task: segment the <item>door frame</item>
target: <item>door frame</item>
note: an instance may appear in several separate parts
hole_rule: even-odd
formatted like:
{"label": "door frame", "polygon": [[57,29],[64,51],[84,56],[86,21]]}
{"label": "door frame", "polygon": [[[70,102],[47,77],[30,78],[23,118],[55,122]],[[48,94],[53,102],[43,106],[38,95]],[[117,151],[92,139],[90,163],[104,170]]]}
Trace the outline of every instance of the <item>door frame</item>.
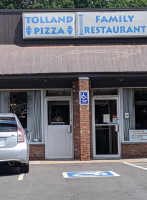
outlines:
{"label": "door frame", "polygon": [[[93,96],[92,99],[92,133],[93,149],[93,158],[98,159],[111,159],[120,158],[121,152],[121,143],[120,139],[121,140],[120,133],[121,129],[120,126],[120,100],[119,95],[105,95],[101,96]],[[96,155],[96,148],[95,131],[95,100],[116,100],[117,106],[117,115],[119,130],[117,133],[118,133],[118,154],[113,155],[113,154],[100,155]]]}
{"label": "door frame", "polygon": [[[48,158],[47,155],[48,149],[47,140],[46,140],[48,132],[48,101],[69,101],[70,111],[70,124],[72,128],[71,127],[72,132],[70,133],[71,135],[71,156],[67,158],[73,158],[73,154],[74,156],[73,151],[74,153],[73,148],[74,150],[73,145],[73,108],[72,99],[71,95],[70,97],[58,96],[60,97],[45,97],[44,102],[44,112],[45,116],[44,119],[45,123],[44,121],[45,133],[45,159],[51,159],[53,158]],[[62,159],[59,157],[55,157],[55,159]],[[65,158],[66,160],[66,157]]]}

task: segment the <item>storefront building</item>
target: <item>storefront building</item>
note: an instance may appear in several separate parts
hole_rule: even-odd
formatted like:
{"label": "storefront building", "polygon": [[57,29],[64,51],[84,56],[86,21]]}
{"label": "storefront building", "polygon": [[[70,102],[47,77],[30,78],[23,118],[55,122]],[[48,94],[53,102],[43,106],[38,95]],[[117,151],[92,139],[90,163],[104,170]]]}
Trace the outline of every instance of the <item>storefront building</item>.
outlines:
{"label": "storefront building", "polygon": [[147,26],[145,20],[147,17],[147,10],[72,10],[66,11],[62,10],[58,11],[46,10],[0,10],[0,113],[12,112],[17,114],[23,126],[28,132],[27,136],[30,144],[30,160],[59,159],[78,159],[82,160],[99,159],[142,158],[147,157]]}

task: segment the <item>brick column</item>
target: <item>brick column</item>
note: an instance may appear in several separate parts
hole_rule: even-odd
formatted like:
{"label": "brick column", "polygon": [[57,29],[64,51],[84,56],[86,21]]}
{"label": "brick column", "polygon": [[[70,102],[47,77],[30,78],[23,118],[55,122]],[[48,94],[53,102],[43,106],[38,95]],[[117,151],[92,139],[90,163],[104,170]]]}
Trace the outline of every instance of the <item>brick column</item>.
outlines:
{"label": "brick column", "polygon": [[80,159],[80,133],[79,135],[80,131],[80,115],[79,108],[80,110],[79,103],[79,81],[73,81],[73,130],[74,146],[74,158],[76,159]]}
{"label": "brick column", "polygon": [[74,154],[76,159],[80,159],[82,161],[86,160],[90,160],[91,156],[91,102],[90,100],[89,105],[80,105],[79,102],[79,91],[89,91],[89,99],[91,99],[90,85],[89,78],[85,77],[87,78],[82,77],[77,81],[73,81],[73,123],[74,141]]}

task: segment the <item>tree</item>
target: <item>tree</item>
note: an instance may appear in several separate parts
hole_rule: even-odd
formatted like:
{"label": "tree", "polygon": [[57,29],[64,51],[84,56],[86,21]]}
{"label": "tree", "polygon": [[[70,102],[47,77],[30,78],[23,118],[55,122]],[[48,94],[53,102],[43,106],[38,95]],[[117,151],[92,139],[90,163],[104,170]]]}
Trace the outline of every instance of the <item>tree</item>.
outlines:
{"label": "tree", "polygon": [[106,6],[107,0],[93,0],[91,4],[91,8],[105,8]]}
{"label": "tree", "polygon": [[26,6],[28,7],[26,8],[39,8],[52,9],[67,8],[74,8],[74,4],[73,0],[37,0],[34,4]]}
{"label": "tree", "polygon": [[74,0],[74,4],[75,8],[90,8],[92,6],[93,2],[92,0]]}
{"label": "tree", "polygon": [[138,0],[140,1],[136,0],[130,0],[128,3],[129,8],[130,7],[135,8],[137,7],[138,8],[144,7],[147,7],[147,0]]}
{"label": "tree", "polygon": [[28,5],[31,5],[35,3],[37,1],[35,0],[20,0],[22,1],[18,0],[0,0],[0,9],[20,9],[27,8]]}
{"label": "tree", "polygon": [[136,8],[147,7],[147,0],[108,0],[106,4],[106,8]]}
{"label": "tree", "polygon": [[136,8],[147,7],[147,0],[0,0],[0,9],[42,9],[51,9],[70,8]]}
{"label": "tree", "polygon": [[128,4],[129,0],[111,0],[107,1],[107,2],[105,6],[107,8],[128,8]]}

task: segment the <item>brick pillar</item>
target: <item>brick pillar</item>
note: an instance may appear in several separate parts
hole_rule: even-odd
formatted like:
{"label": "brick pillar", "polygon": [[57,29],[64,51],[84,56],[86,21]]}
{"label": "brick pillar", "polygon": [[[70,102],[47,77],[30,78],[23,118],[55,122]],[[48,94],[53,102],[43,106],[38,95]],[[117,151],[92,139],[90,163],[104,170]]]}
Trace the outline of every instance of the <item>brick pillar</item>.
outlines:
{"label": "brick pillar", "polygon": [[[86,78],[82,77],[77,81],[73,81],[73,123],[74,141],[74,155],[76,159],[84,160],[90,160],[91,156],[91,102],[90,100],[89,105],[80,105],[79,102],[79,91],[89,91],[89,96],[92,96],[91,95],[89,78]],[[88,98],[91,99],[90,97]]]}
{"label": "brick pillar", "polygon": [[80,110],[79,103],[79,81],[73,81],[73,129],[74,145],[74,158],[76,159],[80,159],[80,133],[79,135],[80,131],[80,117],[79,108]]}

